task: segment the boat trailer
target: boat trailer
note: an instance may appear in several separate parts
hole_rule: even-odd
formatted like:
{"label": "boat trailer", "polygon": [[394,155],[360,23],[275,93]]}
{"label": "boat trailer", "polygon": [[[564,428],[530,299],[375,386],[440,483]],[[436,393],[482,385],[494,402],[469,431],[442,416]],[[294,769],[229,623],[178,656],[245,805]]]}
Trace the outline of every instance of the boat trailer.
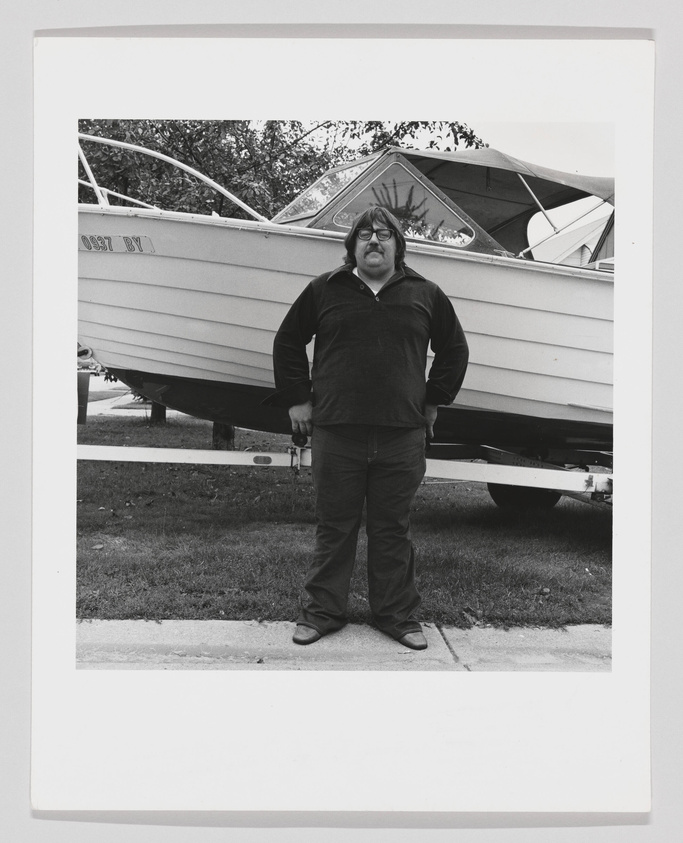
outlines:
{"label": "boat trailer", "polygon": [[[425,478],[442,481],[487,483],[489,492],[495,503],[503,508],[551,508],[563,495],[601,506],[611,506],[612,492],[611,453],[577,451],[562,453],[562,458],[572,457],[570,462],[560,465],[488,446],[428,444]],[[284,452],[264,452],[113,446],[77,445],[77,459],[134,462],[147,462],[289,468],[295,471],[311,467],[311,452],[305,437],[293,437],[293,444]]]}

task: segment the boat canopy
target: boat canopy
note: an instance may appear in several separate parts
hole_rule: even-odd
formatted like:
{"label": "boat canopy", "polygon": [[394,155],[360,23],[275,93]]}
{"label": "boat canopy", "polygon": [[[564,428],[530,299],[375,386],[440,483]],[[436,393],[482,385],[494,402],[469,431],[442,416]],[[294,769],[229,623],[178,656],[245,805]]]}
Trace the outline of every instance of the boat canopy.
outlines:
{"label": "boat canopy", "polygon": [[592,196],[596,198],[595,207],[614,202],[614,180],[562,172],[528,163],[491,148],[471,149],[453,152],[392,148],[334,169],[325,174],[273,220],[317,228],[348,230],[354,217],[367,207],[381,205],[390,209],[401,220],[407,239],[421,239],[470,251],[521,254],[529,252],[528,223],[534,215]]}
{"label": "boat canopy", "polygon": [[531,164],[491,148],[482,148],[450,152],[402,150],[402,154],[456,204],[470,215],[492,236],[508,250],[518,254],[528,248],[527,227],[530,219],[542,209],[547,211],[590,196],[597,197],[596,207],[603,203],[614,204],[614,179],[568,173]]}

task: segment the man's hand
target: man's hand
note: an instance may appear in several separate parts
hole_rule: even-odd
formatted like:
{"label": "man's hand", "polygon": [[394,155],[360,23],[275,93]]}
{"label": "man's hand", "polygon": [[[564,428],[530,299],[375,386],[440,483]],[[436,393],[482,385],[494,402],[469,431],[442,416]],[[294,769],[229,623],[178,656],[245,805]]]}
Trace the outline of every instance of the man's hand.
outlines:
{"label": "man's hand", "polygon": [[436,420],[438,407],[434,405],[427,404],[424,411],[424,415],[426,419],[426,431],[428,440],[432,440],[434,436],[433,430],[433,426]]}
{"label": "man's hand", "polygon": [[312,434],[312,402],[308,401],[302,404],[296,405],[289,408],[289,415],[292,422],[292,434],[300,433],[309,436]]}

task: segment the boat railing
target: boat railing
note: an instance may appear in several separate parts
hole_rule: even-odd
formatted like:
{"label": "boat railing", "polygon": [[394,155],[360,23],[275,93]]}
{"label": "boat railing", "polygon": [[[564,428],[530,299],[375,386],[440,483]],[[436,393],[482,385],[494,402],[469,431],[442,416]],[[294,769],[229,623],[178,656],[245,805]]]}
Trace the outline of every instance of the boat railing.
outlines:
{"label": "boat railing", "polygon": [[[157,206],[136,199],[127,195],[116,192],[98,185],[100,191],[105,194],[105,197],[112,196],[145,208],[158,210]],[[79,178],[77,183],[85,187],[93,189],[93,185],[89,182]]]}
{"label": "boat railing", "polygon": [[[267,218],[257,212],[236,196],[216,182],[199,171],[171,157],[153,150],[133,144],[81,133],[78,134],[79,141],[93,142],[142,154],[165,162],[193,176],[222,195],[258,221],[267,222]],[[110,204],[107,197],[113,196],[140,206],[148,208],[157,207],[105,188],[98,183],[88,162],[80,142],[78,148],[79,158],[89,181],[78,179],[79,184],[91,188],[97,198],[97,205],[107,208]]]}

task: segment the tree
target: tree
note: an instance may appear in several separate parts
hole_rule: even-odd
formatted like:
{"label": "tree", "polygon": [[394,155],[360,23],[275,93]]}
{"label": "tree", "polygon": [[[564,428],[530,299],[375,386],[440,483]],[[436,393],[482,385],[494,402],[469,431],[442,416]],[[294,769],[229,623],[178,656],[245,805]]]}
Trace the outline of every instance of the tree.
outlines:
{"label": "tree", "polygon": [[[268,218],[273,217],[325,171],[333,167],[391,146],[454,150],[461,144],[478,147],[485,144],[464,123],[443,121],[326,121],[306,124],[300,121],[233,121],[81,120],[78,127],[81,132],[139,145],[165,154],[183,162],[219,183],[252,208]],[[114,191],[163,208],[200,213],[214,212],[221,216],[245,218],[248,214],[202,183],[161,161],[139,154],[84,141],[86,155],[98,183]],[[79,202],[93,202],[93,192],[79,184]],[[88,181],[81,166],[80,179]],[[120,201],[111,197],[112,205]]]}

